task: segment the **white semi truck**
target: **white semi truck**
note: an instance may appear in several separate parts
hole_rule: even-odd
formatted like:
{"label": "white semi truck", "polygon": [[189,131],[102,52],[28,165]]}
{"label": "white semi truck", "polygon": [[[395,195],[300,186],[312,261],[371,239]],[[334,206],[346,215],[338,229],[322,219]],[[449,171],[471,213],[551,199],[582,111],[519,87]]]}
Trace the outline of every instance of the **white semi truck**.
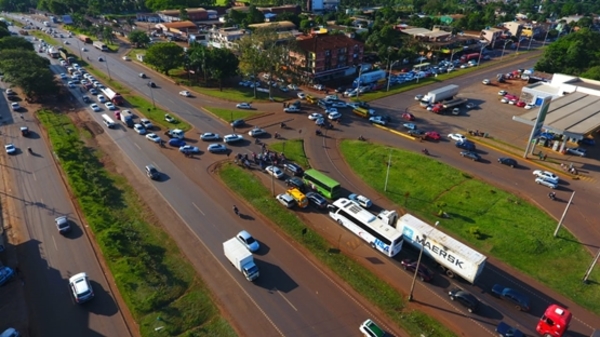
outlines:
{"label": "white semi truck", "polygon": [[441,102],[450,98],[458,94],[459,90],[459,85],[451,84],[446,86],[433,90],[427,93],[420,101],[421,107],[427,107],[436,103]]}
{"label": "white semi truck", "polygon": [[432,259],[436,261],[449,277],[453,277],[458,276],[471,283],[474,283],[484,268],[487,257],[478,252],[434,227],[410,214],[406,214],[398,218],[397,211],[384,211],[377,216],[403,233],[404,241],[419,249],[424,248],[423,252]]}
{"label": "white semi truck", "polygon": [[234,267],[244,274],[245,278],[249,281],[253,281],[259,277],[259,271],[257,266],[255,265],[252,253],[236,238],[233,238],[223,243],[224,254],[228,259]]}

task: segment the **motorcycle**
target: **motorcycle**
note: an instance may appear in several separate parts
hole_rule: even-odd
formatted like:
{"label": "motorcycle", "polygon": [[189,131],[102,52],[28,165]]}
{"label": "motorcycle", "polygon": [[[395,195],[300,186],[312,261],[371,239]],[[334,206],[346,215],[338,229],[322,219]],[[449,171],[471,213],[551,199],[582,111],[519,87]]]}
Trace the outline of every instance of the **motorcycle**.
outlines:
{"label": "motorcycle", "polygon": [[29,146],[28,148],[28,152],[31,154],[33,154],[33,152],[31,148]]}
{"label": "motorcycle", "polygon": [[429,155],[429,151],[426,149],[424,149],[420,151],[422,152],[422,153],[426,155]]}
{"label": "motorcycle", "polygon": [[555,192],[552,192],[548,193],[548,195],[549,199],[554,200],[556,200],[556,194]]}
{"label": "motorcycle", "polygon": [[362,135],[358,137],[358,140],[363,141],[367,140],[365,139]]}
{"label": "motorcycle", "polygon": [[315,133],[317,136],[321,136],[322,134],[323,133],[319,130],[316,130]]}

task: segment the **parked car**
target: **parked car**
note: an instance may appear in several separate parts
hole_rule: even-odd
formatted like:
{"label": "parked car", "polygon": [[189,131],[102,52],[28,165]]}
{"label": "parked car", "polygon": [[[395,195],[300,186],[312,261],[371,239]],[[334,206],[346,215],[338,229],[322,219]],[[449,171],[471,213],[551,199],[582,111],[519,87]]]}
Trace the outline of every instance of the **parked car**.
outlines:
{"label": "parked car", "polygon": [[[425,265],[421,263],[419,266],[418,274],[417,276],[421,281],[428,282],[432,280],[433,278],[433,272],[428,269]],[[417,261],[416,261],[409,259],[405,259],[401,261],[401,265],[403,269],[409,271],[413,273],[416,271],[417,267]]]}
{"label": "parked car", "polygon": [[21,109],[20,105],[16,102],[12,102],[11,105],[11,109],[14,111],[19,111]]}
{"label": "parked car", "polygon": [[250,233],[245,230],[241,230],[236,236],[237,239],[251,252],[255,252],[259,250],[260,246],[257,240],[254,239]]}
{"label": "parked car", "polygon": [[308,115],[308,119],[310,120],[314,120],[323,119],[323,115],[319,113],[310,113],[312,114]]}
{"label": "parked car", "polygon": [[410,113],[406,112],[404,113],[402,113],[402,118],[408,121],[414,121],[415,119],[414,115]]}
{"label": "parked car", "polygon": [[476,312],[479,306],[479,301],[476,297],[469,293],[460,289],[456,288],[449,291],[449,296],[452,301],[455,301],[466,307],[470,313]]}
{"label": "parked car", "polygon": [[170,146],[179,148],[185,145],[187,145],[186,144],[184,140],[179,138],[173,138],[169,139],[168,143]]}
{"label": "parked car", "polygon": [[175,123],[176,120],[171,116],[169,114],[165,114],[164,119],[169,123]]}
{"label": "parked car", "polygon": [[287,208],[293,208],[296,204],[296,202],[294,198],[288,194],[287,193],[283,193],[276,196],[276,200],[278,201]]}
{"label": "parked car", "polygon": [[362,195],[358,195],[358,194],[353,193],[349,195],[348,198],[349,199],[355,202],[359,205],[365,208],[369,208],[373,205],[372,204],[371,200],[366,197]]}
{"label": "parked car", "polygon": [[585,157],[586,155],[586,149],[582,148],[568,148],[566,149],[567,153],[568,153],[582,157]]}
{"label": "parked car", "polygon": [[211,133],[203,133],[202,135],[201,133],[200,139],[204,141],[216,141],[220,139],[220,138],[219,134]]}
{"label": "parked car", "polygon": [[199,153],[200,151],[198,147],[188,145],[184,145],[179,148],[179,151],[183,153]]}
{"label": "parked car", "polygon": [[238,119],[233,121],[230,123],[230,126],[235,127],[239,127],[245,125],[245,121],[242,119]]}
{"label": "parked car", "polygon": [[510,302],[514,304],[516,309],[520,311],[530,311],[530,302],[528,297],[517,291],[511,288],[505,287],[499,284],[495,284],[492,288],[491,291],[493,295]]}
{"label": "parked car", "polygon": [[328,203],[326,199],[322,196],[319,194],[315,192],[310,192],[306,193],[306,195],[307,199],[308,197],[309,202],[313,203],[316,207],[320,209],[324,209],[326,208]]}
{"label": "parked car", "polygon": [[250,104],[248,103],[240,103],[235,106],[239,109],[250,109],[252,108]]}
{"label": "parked car", "polygon": [[491,84],[491,81],[489,79],[485,79],[481,82],[485,85],[487,85]]}
{"label": "parked car", "polygon": [[142,124],[138,124],[136,123],[133,128],[135,132],[136,132],[141,135],[145,135],[146,134],[146,130],[144,126]]}
{"label": "parked car", "polygon": [[511,158],[503,157],[499,158],[498,157],[498,162],[501,164],[509,166],[513,168],[517,166],[518,164],[516,160]]}
{"label": "parked car", "polygon": [[461,156],[466,158],[471,159],[474,161],[479,161],[481,158],[482,157],[478,154],[474,152],[470,151],[463,151],[459,153]]}
{"label": "parked car", "polygon": [[5,144],[5,149],[6,153],[10,155],[11,154],[16,154],[17,150],[15,146],[11,143],[7,144]]}
{"label": "parked car", "polygon": [[222,144],[212,144],[207,147],[207,151],[211,153],[220,153],[227,152],[228,150],[226,146]]}

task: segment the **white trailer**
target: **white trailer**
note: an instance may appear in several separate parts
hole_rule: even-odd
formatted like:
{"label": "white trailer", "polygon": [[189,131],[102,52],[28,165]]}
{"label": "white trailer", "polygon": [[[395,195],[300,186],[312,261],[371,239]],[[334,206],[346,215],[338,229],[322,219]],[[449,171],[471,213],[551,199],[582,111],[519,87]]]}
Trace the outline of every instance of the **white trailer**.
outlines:
{"label": "white trailer", "polygon": [[459,276],[470,283],[474,283],[483,270],[487,257],[425,222],[409,214],[406,214],[399,218],[396,224],[396,228],[402,232],[406,242],[412,245],[418,249],[423,245],[425,253],[437,262],[445,271],[449,277]]}
{"label": "white trailer", "polygon": [[456,95],[459,91],[459,85],[452,84],[430,91],[421,99],[420,104],[422,107],[426,107],[432,104],[443,101]]}
{"label": "white trailer", "polygon": [[223,243],[224,254],[228,259],[234,267],[244,274],[245,278],[249,281],[253,281],[258,278],[259,274],[258,268],[254,262],[252,253],[236,238],[233,238]]}

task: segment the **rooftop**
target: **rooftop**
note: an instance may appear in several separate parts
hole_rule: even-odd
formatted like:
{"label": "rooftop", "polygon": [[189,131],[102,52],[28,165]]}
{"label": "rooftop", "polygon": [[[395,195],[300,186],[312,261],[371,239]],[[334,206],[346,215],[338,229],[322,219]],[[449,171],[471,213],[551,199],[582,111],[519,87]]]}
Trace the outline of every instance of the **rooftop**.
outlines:
{"label": "rooftop", "polygon": [[255,29],[274,27],[277,29],[282,29],[287,30],[294,29],[297,27],[290,21],[280,21],[278,22],[274,22],[255,24],[248,25],[248,28]]}
{"label": "rooftop", "polygon": [[307,52],[320,52],[326,50],[337,49],[347,47],[350,45],[356,45],[363,46],[362,42],[352,39],[342,34],[336,34],[334,35],[316,35],[306,38],[297,40],[297,44],[299,48]]}
{"label": "rooftop", "polygon": [[172,28],[176,29],[187,28],[197,28],[197,25],[190,21],[177,21],[179,22],[165,23],[164,23],[159,24],[166,28]]}

